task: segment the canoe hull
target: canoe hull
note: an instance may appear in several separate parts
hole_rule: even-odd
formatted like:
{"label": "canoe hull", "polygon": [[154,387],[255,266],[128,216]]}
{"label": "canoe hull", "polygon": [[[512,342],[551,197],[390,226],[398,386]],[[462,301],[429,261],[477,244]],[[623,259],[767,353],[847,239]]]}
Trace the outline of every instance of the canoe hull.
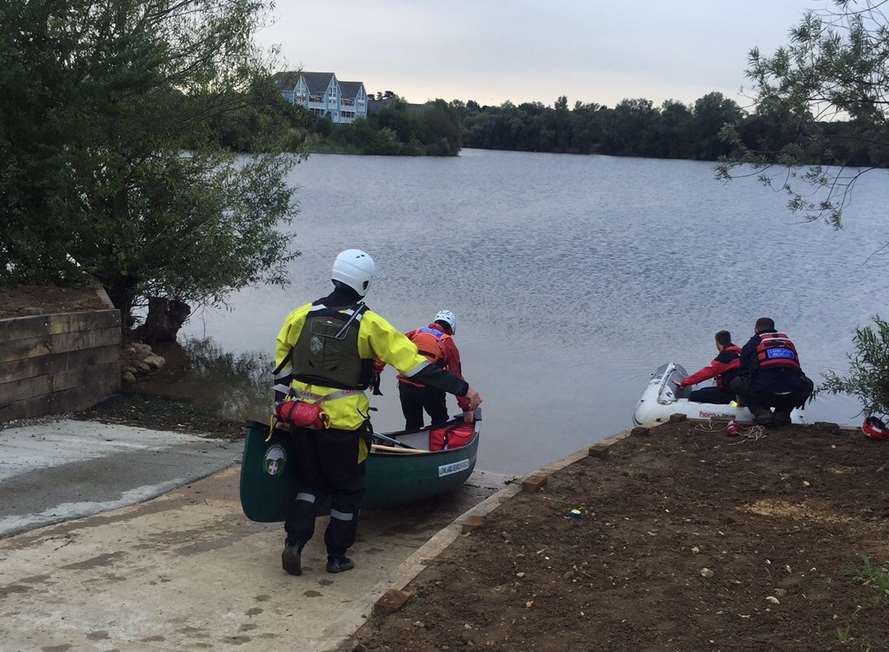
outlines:
{"label": "canoe hull", "polygon": [[479,439],[478,428],[470,444],[457,449],[418,455],[386,454],[372,453],[367,461],[367,489],[364,506],[370,509],[390,508],[406,503],[429,498],[458,489],[473,472],[476,462]]}
{"label": "canoe hull", "polygon": [[[476,426],[475,436],[468,445],[458,449],[417,454],[371,452],[367,462],[367,490],[363,507],[369,509],[389,508],[450,492],[461,486],[474,470],[478,451],[479,431]],[[248,519],[259,522],[278,522],[284,520],[285,506],[294,499],[297,476],[294,453],[287,431],[276,429],[268,440],[268,425],[257,422],[247,422],[240,481],[240,497],[243,510]]]}

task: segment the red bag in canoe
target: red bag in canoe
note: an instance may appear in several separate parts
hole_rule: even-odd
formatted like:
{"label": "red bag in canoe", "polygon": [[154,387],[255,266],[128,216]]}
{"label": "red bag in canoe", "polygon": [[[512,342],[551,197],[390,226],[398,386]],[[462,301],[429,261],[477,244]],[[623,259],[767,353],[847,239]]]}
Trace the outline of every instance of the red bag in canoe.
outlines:
{"label": "red bag in canoe", "polygon": [[430,429],[430,440],[429,447],[430,451],[446,450],[463,447],[471,441],[474,435],[475,429],[475,424],[456,424],[437,428]]}

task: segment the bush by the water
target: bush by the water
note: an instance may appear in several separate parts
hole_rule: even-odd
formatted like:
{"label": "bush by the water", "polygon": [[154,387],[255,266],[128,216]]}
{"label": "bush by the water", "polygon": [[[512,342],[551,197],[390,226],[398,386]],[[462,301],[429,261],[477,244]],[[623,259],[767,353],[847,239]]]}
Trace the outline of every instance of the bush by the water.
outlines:
{"label": "bush by the water", "polygon": [[876,316],[873,325],[857,329],[853,342],[856,351],[849,356],[850,368],[848,376],[842,376],[832,371],[826,375],[826,380],[818,390],[833,394],[850,394],[856,396],[862,404],[864,413],[868,415],[876,414],[889,415],[889,323]]}

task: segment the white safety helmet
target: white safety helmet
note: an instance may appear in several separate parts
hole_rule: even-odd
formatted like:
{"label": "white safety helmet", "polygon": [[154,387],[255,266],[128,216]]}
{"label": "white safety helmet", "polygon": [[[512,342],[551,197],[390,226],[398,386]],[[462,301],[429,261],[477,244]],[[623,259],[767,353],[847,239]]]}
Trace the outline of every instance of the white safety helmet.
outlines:
{"label": "white safety helmet", "polygon": [[449,325],[452,334],[456,334],[456,316],[452,311],[448,310],[440,310],[435,316],[433,321],[436,322],[441,321]]}
{"label": "white safety helmet", "polygon": [[356,291],[361,297],[365,296],[376,273],[376,267],[372,257],[364,251],[356,249],[350,249],[340,252],[334,261],[331,278],[344,284]]}

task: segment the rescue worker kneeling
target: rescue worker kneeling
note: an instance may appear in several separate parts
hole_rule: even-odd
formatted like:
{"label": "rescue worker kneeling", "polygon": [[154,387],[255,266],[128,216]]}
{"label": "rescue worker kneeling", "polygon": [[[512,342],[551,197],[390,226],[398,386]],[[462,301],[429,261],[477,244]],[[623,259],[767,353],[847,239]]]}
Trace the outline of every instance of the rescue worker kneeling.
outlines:
{"label": "rescue worker kneeling", "polygon": [[317,506],[329,496],[331,500],[330,520],[325,535],[328,573],[349,570],[355,565],[345,554],[355,539],[360,509],[365,490],[365,461],[369,453],[371,431],[368,399],[364,392],[373,382],[375,359],[381,359],[407,377],[466,399],[473,410],[481,403],[481,397],[462,380],[429,363],[412,342],[379,315],[368,309],[363,300],[376,271],[372,258],[363,251],[351,249],[338,254],[331,275],[335,288],[330,295],[290,312],[277,336],[276,361],[276,418],[293,425],[289,445],[298,470],[295,499],[288,507],[285,519],[286,537],[281,566],[290,574],[301,575],[301,550],[313,535]]}
{"label": "rescue worker kneeling", "polygon": [[787,335],[776,331],[774,321],[769,317],[757,319],[754,336],[743,346],[738,376],[730,383],[730,389],[735,392],[752,413],[756,424],[780,426],[791,424],[791,411],[796,407],[803,407],[814,388],[814,384],[802,371],[796,347]]}
{"label": "rescue worker kneeling", "polygon": [[722,330],[716,333],[715,338],[718,354],[708,366],[703,368],[679,382],[679,388],[688,387],[712,378],[715,380],[715,386],[702,388],[691,392],[687,399],[692,402],[718,404],[730,404],[734,399],[734,395],[729,389],[729,384],[735,377],[740,366],[740,358],[741,348],[732,343],[729,331]]}

